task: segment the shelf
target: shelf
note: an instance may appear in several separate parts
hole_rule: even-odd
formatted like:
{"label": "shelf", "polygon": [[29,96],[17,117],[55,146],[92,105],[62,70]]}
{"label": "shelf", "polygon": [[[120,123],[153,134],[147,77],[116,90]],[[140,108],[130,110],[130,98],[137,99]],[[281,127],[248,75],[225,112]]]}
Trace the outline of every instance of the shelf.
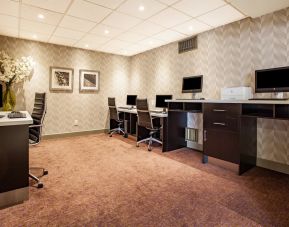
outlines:
{"label": "shelf", "polygon": [[242,104],[242,115],[245,116],[261,117],[268,118],[274,118],[274,105],[270,104]]}
{"label": "shelf", "polygon": [[275,118],[282,119],[289,119],[289,106],[287,105],[275,105]]}

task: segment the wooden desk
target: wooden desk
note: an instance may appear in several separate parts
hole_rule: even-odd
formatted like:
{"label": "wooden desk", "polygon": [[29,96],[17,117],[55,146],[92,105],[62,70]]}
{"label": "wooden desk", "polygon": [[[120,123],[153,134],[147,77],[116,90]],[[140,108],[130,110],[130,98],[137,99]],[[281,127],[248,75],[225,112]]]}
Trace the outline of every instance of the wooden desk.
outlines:
{"label": "wooden desk", "polygon": [[168,138],[165,151],[169,151],[181,148],[186,147],[185,134],[185,130],[188,120],[188,113],[203,113],[203,162],[207,164],[209,156],[231,162],[239,165],[239,175],[256,166],[257,150],[257,118],[264,118],[289,120],[289,101],[248,100],[244,101],[234,100],[172,100],[167,102],[169,102],[168,121],[167,126],[168,134]]}
{"label": "wooden desk", "polygon": [[10,206],[23,202],[29,198],[29,193],[28,189],[29,185],[29,130],[28,126],[34,122],[28,112],[24,111],[26,118],[14,119],[9,119],[7,116],[8,112],[0,112],[0,115],[5,115],[5,117],[0,119],[0,208],[4,208]]}

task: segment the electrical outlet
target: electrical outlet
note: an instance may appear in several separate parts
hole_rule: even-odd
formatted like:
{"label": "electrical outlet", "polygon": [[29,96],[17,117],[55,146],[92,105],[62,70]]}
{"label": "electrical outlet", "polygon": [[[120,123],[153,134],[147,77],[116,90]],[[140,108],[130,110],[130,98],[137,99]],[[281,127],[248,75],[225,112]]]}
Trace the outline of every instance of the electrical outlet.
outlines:
{"label": "electrical outlet", "polygon": [[74,126],[78,126],[78,120],[74,120]]}

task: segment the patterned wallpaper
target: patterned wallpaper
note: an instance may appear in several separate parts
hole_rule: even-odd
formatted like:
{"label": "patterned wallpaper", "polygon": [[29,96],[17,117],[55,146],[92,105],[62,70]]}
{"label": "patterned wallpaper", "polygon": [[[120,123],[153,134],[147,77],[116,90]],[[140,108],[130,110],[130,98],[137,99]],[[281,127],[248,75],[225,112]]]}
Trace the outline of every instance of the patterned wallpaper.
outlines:
{"label": "patterned wallpaper", "polygon": [[[126,95],[129,82],[128,79],[130,64],[129,58],[120,56],[79,49],[62,46],[24,40],[0,36],[0,49],[15,57],[31,56],[35,59],[36,64],[32,78],[24,84],[18,84],[15,88],[17,95],[17,104],[16,109],[22,110],[26,109],[31,112],[33,108],[35,92],[47,92],[48,96],[47,98],[48,104],[47,113],[44,124],[44,134],[54,134],[81,131],[97,130],[106,128],[108,123],[107,100],[107,96],[116,96],[118,103],[122,102]],[[49,92],[49,80],[50,66],[74,68],[74,89],[73,93],[53,93]],[[99,92],[89,94],[79,93],[79,69],[83,69],[96,70],[100,71],[100,88]],[[74,120],[78,120],[78,126],[74,126]]]}
{"label": "patterned wallpaper", "polygon": [[[289,9],[285,9],[275,13],[267,15],[254,19],[246,19],[200,34],[198,38],[198,49],[193,51],[184,53],[179,55],[177,51],[177,43],[170,44],[138,55],[134,56],[131,61],[130,85],[129,90],[139,95],[153,100],[155,94],[173,94],[175,98],[190,98],[190,94],[181,94],[181,87],[182,77],[186,76],[203,74],[204,78],[203,93],[197,96],[209,99],[216,99],[220,98],[220,88],[224,87],[239,86],[244,85],[254,87],[254,70],[259,69],[289,65]],[[289,165],[289,122],[285,121],[260,119],[258,122],[258,157],[261,158]],[[189,126],[202,129],[202,117],[199,113],[190,118]]]}

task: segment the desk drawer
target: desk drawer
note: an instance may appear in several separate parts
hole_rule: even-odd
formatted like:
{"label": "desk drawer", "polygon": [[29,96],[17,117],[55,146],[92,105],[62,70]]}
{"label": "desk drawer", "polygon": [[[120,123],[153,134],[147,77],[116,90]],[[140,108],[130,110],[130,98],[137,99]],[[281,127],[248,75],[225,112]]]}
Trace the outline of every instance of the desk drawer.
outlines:
{"label": "desk drawer", "polygon": [[240,128],[239,126],[240,124],[240,119],[239,117],[235,117],[225,116],[226,117],[216,118],[211,118],[204,120],[204,128],[207,129],[213,129],[220,130],[233,131],[238,132]]}
{"label": "desk drawer", "polygon": [[215,103],[208,103],[204,104],[204,113],[207,115],[214,115],[218,116],[231,115],[240,115],[241,113],[241,104],[233,104]]}

